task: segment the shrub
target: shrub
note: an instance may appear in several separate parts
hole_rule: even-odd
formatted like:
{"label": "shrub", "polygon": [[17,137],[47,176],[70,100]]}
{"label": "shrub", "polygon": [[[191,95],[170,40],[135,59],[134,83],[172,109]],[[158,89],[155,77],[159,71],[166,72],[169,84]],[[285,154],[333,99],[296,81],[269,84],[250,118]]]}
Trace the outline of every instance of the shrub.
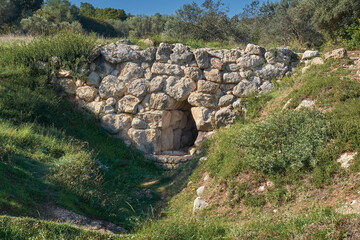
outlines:
{"label": "shrub", "polygon": [[326,119],[324,115],[318,111],[302,110],[298,111],[290,111],[282,113],[273,114],[263,122],[252,125],[244,129],[242,133],[242,137],[238,139],[238,145],[242,148],[245,153],[247,161],[252,167],[264,173],[280,173],[286,171],[288,168],[298,170],[314,167],[317,163],[316,154],[319,149],[324,146],[330,136],[330,123]]}
{"label": "shrub", "polygon": [[356,49],[360,47],[360,18],[358,21],[350,25],[345,25],[345,27],[339,31],[338,30],[338,35],[342,38],[344,42],[349,49]]}
{"label": "shrub", "polygon": [[0,49],[0,64],[7,65],[11,64],[30,67],[35,70],[39,68],[39,64],[46,62],[52,63],[55,57],[59,61],[60,61],[63,67],[79,73],[83,63],[92,52],[96,43],[96,38],[74,33],[62,32],[57,35],[49,37],[38,37],[28,44],[24,43],[14,45],[5,49]]}
{"label": "shrub", "polygon": [[311,169],[318,163],[317,154],[325,145],[331,136],[330,122],[325,115],[318,111],[304,110],[298,111],[288,111],[272,114],[263,121],[251,124],[244,124],[239,122],[231,128],[227,130],[220,131],[212,142],[209,159],[206,163],[206,167],[211,175],[228,179],[237,175],[242,172],[252,169],[257,170],[265,174],[280,174],[286,171],[291,171],[295,172],[300,170]]}

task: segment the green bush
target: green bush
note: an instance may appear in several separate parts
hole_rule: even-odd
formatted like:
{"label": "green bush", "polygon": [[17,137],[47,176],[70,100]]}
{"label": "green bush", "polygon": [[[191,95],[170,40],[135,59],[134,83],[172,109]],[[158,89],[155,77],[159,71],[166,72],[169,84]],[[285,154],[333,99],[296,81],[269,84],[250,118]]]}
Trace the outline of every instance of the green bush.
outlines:
{"label": "green bush", "polygon": [[358,21],[350,25],[344,25],[346,26],[342,29],[338,31],[338,35],[342,38],[348,49],[356,49],[360,47],[360,18]]}
{"label": "green bush", "polygon": [[242,148],[245,153],[247,161],[252,167],[264,173],[280,173],[286,171],[288,168],[298,170],[314,167],[317,163],[316,156],[317,151],[329,140],[331,134],[330,129],[330,123],[323,114],[318,111],[302,110],[298,111],[290,111],[282,113],[273,114],[264,121],[250,126],[244,129],[242,133],[242,137],[238,139],[238,145]]}
{"label": "green bush", "polygon": [[12,64],[14,65],[30,67],[34,70],[38,69],[43,63],[48,62],[54,65],[59,61],[64,68],[71,70],[75,73],[80,73],[83,63],[92,52],[96,44],[96,39],[94,36],[90,37],[85,35],[66,32],[62,32],[57,35],[49,37],[40,37],[36,38],[28,44],[24,43],[14,45],[10,47],[0,47],[0,66]]}
{"label": "green bush", "polygon": [[304,110],[298,111],[288,111],[272,114],[263,121],[245,125],[240,122],[236,124],[231,128],[227,130],[220,131],[214,139],[210,149],[209,160],[206,164],[207,169],[211,175],[226,178],[228,179],[237,175],[241,172],[253,169],[266,174],[280,174],[286,171],[298,171],[315,167],[318,161],[317,154],[325,145],[331,137],[330,122],[324,114],[318,111]]}

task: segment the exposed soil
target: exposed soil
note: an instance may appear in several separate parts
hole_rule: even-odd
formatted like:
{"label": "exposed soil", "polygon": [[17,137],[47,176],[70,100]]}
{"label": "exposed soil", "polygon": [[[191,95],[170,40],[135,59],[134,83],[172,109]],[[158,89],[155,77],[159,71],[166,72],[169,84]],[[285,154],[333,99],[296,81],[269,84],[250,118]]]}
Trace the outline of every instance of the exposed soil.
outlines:
{"label": "exposed soil", "polygon": [[49,203],[44,206],[45,215],[43,216],[44,220],[55,221],[55,222],[66,223],[89,230],[98,231],[103,233],[118,234],[125,234],[129,232],[124,229],[109,222],[104,221],[100,220],[94,220],[80,215],[68,210],[55,205],[51,203]]}

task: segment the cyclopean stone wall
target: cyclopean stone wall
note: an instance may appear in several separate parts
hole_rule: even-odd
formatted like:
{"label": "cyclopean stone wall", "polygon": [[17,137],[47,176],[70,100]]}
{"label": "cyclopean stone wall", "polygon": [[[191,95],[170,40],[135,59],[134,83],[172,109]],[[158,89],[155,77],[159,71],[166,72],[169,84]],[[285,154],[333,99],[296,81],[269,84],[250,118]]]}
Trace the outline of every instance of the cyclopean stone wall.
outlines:
{"label": "cyclopean stone wall", "polygon": [[241,112],[245,104],[241,98],[253,92],[261,93],[273,90],[272,79],[282,77],[291,71],[293,52],[288,49],[280,48],[270,51],[250,43],[245,50],[237,48],[229,50],[198,49],[194,50],[181,44],[175,44],[161,43],[158,48],[152,47],[141,51],[139,47],[118,42],[96,49],[89,60],[89,74],[86,81],[78,80],[74,82],[66,71],[60,71],[57,76],[57,82],[66,94],[72,95],[80,107],[87,109],[99,117],[102,126],[112,135],[121,137],[134,144],[145,153],[154,154],[180,150],[200,142],[216,128],[231,124]]}

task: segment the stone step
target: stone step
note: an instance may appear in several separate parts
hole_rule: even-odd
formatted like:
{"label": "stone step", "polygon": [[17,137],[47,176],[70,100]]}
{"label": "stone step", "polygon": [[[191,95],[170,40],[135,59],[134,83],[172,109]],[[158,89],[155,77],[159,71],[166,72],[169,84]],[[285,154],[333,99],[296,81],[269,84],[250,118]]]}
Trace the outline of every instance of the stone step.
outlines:
{"label": "stone step", "polygon": [[[187,162],[193,158],[193,155],[191,155],[187,152],[176,151],[172,151],[170,152],[165,152],[161,154],[148,156],[149,159],[153,161],[158,165],[165,169],[166,170],[172,169],[177,167],[181,164],[183,164]],[[173,155],[169,155],[165,153],[170,153]]]}

